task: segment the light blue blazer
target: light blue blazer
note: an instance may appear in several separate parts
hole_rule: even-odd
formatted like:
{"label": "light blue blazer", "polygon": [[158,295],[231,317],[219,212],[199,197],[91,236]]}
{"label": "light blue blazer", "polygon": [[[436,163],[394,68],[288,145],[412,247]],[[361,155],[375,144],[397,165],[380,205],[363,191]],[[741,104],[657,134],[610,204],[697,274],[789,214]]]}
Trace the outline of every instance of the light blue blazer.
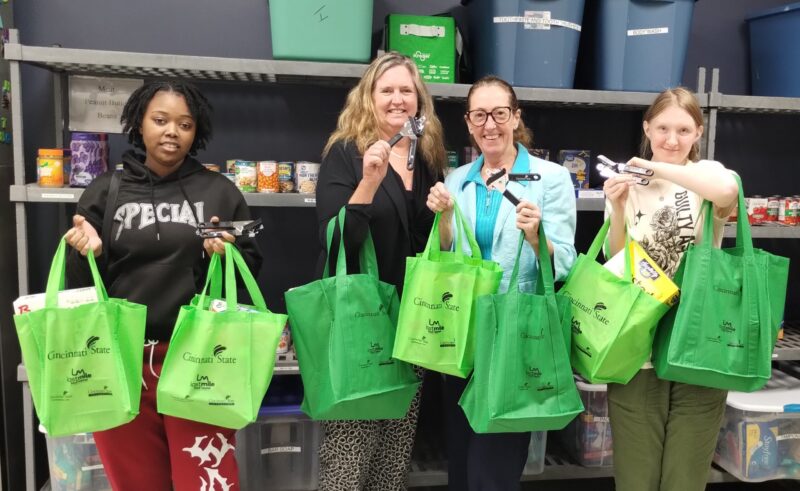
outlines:
{"label": "light blue blazer", "polygon": [[[574,187],[568,171],[563,166],[531,156],[522,146],[518,144],[519,150],[517,160],[514,165],[514,172],[521,168],[541,175],[541,181],[525,182],[509,182],[506,188],[521,200],[526,200],[537,205],[541,209],[542,221],[546,235],[554,247],[555,280],[560,280],[566,277],[576,258],[574,239],[576,224],[576,203]],[[511,202],[504,198],[501,204],[494,229],[491,259],[499,263],[504,270],[499,292],[507,291],[515,260],[521,231],[516,226],[516,211]],[[445,178],[445,186],[457,202],[474,233],[476,220],[476,183],[467,180],[470,169],[483,164],[483,157],[455,170]],[[538,270],[533,249],[525,241],[522,252],[519,281],[521,291],[535,292]],[[469,244],[463,244],[462,248],[469,254]]]}

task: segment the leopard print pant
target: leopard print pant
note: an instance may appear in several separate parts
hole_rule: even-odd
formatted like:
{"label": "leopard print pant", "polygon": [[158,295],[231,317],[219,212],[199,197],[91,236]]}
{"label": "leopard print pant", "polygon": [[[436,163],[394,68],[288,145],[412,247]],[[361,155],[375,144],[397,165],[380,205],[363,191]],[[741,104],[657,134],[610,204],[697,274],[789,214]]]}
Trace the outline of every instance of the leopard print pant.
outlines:
{"label": "leopard print pant", "polygon": [[[323,436],[319,452],[320,469],[319,484],[319,491],[401,491],[406,489],[406,483],[415,436],[420,404],[421,383],[405,417],[398,420],[354,421],[326,421],[322,423]],[[421,370],[417,370],[421,380]]]}

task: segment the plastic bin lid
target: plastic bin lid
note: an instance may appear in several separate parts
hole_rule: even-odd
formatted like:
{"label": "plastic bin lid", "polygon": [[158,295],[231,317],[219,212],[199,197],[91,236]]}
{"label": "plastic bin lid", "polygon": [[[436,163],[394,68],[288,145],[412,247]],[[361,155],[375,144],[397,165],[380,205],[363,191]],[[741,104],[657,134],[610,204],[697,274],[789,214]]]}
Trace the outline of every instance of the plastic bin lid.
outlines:
{"label": "plastic bin lid", "polygon": [[758,391],[750,393],[736,392],[729,392],[727,399],[727,405],[733,408],[745,411],[779,413],[791,413],[800,412],[800,379],[777,369],[773,369],[771,378],[765,387]]}
{"label": "plastic bin lid", "polygon": [[759,11],[751,14],[746,17],[745,20],[749,21],[764,17],[789,12],[795,10],[800,9],[800,2],[794,3]]}
{"label": "plastic bin lid", "polygon": [[579,390],[583,391],[592,392],[603,392],[607,391],[607,384],[592,384],[587,381],[579,375],[575,374],[575,378],[576,384]]}

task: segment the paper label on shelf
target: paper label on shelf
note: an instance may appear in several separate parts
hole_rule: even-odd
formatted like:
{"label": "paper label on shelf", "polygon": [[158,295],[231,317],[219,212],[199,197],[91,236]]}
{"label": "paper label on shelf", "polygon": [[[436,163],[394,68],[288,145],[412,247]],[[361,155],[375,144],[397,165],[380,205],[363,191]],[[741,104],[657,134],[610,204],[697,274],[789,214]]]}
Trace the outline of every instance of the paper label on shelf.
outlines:
{"label": "paper label on shelf", "polygon": [[304,203],[315,204],[316,204],[316,198],[304,198]]}
{"label": "paper label on shelf", "polygon": [[284,366],[276,365],[273,369],[274,372],[295,372],[299,371],[299,369],[297,365]]}
{"label": "paper label on shelf", "polygon": [[75,200],[76,198],[75,194],[69,193],[41,193],[41,199],[68,200]]}
{"label": "paper label on shelf", "polygon": [[143,85],[144,80],[80,76],[70,76],[69,81],[69,131],[79,131],[113,133],[122,133],[120,118],[123,107],[133,91]]}
{"label": "paper label on shelf", "polygon": [[628,36],[642,36],[646,35],[667,34],[669,33],[669,27],[661,27],[659,28],[636,29],[628,30],[627,33]]}
{"label": "paper label on shelf", "polygon": [[405,35],[421,37],[438,37],[442,38],[445,37],[445,30],[444,26],[427,26],[412,24],[400,24],[400,35]]}
{"label": "paper label on shelf", "polygon": [[[571,29],[580,32],[582,27],[578,24],[558,19],[547,19],[530,16],[497,16],[492,18],[495,24],[510,23],[523,23],[527,29],[549,29],[550,26],[554,25]],[[534,25],[540,25],[545,27],[528,27]]]}
{"label": "paper label on shelf", "polygon": [[262,449],[261,452],[262,455],[268,454],[283,453],[302,453],[302,447],[298,446],[281,446],[279,447],[271,447]]}

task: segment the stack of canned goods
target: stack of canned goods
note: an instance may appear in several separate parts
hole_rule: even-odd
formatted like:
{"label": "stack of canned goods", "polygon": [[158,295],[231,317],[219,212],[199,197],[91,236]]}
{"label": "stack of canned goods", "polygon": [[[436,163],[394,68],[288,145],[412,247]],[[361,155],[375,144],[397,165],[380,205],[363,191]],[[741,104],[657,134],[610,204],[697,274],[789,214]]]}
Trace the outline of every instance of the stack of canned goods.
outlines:
{"label": "stack of canned goods", "polygon": [[[788,196],[783,197],[778,195],[767,197],[758,195],[744,199],[747,206],[748,220],[751,225],[769,224],[792,225],[800,225],[800,195]],[[735,221],[736,217],[735,213],[730,216],[729,221]]]}
{"label": "stack of canned goods", "polygon": [[269,160],[259,161],[253,161],[238,159],[231,159],[226,162],[226,175],[242,192],[255,193],[302,193],[311,194],[315,193],[320,164],[303,161],[294,162]]}

